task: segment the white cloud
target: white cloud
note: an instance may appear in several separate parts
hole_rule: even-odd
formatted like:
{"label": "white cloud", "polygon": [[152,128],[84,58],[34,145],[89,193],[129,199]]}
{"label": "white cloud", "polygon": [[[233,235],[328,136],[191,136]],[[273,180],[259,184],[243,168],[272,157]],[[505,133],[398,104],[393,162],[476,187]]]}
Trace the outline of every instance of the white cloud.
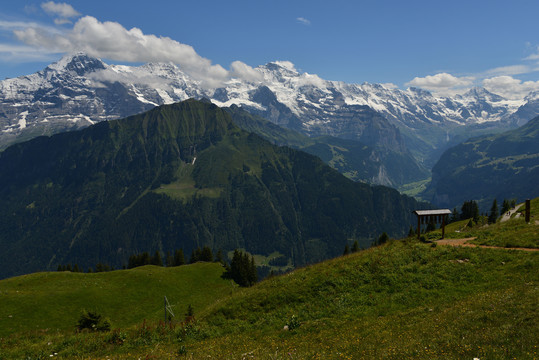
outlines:
{"label": "white cloud", "polygon": [[52,1],[49,1],[41,4],[41,8],[48,14],[58,16],[62,18],[71,18],[80,16],[81,14],[77,11],[70,5],[66,3],[56,3]]}
{"label": "white cloud", "polygon": [[515,100],[522,99],[532,91],[539,91],[539,81],[527,81],[523,82],[510,76],[505,75],[486,79],[484,79],[482,83],[485,88],[489,91],[500,95],[506,98]]}
{"label": "white cloud", "polygon": [[53,56],[51,52],[43,51],[34,47],[22,45],[6,44],[0,44],[0,59],[3,61],[14,62],[18,62],[47,61],[51,61],[57,58],[57,56]]}
{"label": "white cloud", "polygon": [[439,74],[422,77],[417,77],[404,85],[408,86],[419,87],[430,91],[437,95],[443,96],[452,95],[467,89],[473,84],[474,78],[472,77],[456,77],[448,73],[437,73]]}
{"label": "white cloud", "polygon": [[243,79],[249,81],[254,82],[258,82],[263,80],[263,75],[258,71],[240,61],[234,61],[231,65],[231,76]]}
{"label": "white cloud", "polygon": [[532,71],[532,70],[529,66],[525,65],[512,65],[510,66],[499,67],[492,69],[488,70],[484,73],[488,76],[495,76],[516,75],[528,73]]}
{"label": "white cloud", "polygon": [[69,19],[58,18],[54,20],[54,23],[57,25],[72,24],[72,21],[68,20]]}
{"label": "white cloud", "polygon": [[[134,28],[127,30],[121,24],[114,22],[101,22],[90,16],[85,16],[78,20],[71,30],[59,33],[54,33],[41,27],[31,27],[21,30],[14,30],[15,37],[27,45],[45,49],[51,52],[67,53],[71,52],[82,51],[92,56],[120,61],[137,62],[172,62],[179,65],[181,69],[190,75],[203,81],[203,85],[210,87],[217,87],[230,76],[229,72],[219,65],[212,65],[211,61],[198,55],[192,47],[178,42],[170,38],[144,34],[140,29]],[[248,65],[241,66],[235,63],[233,71],[243,74],[247,74]]]}
{"label": "white cloud", "polygon": [[379,84],[381,85],[385,88],[391,90],[398,89],[398,86],[396,84],[392,83],[383,83]]}
{"label": "white cloud", "polygon": [[295,19],[301,24],[305,25],[309,25],[311,24],[310,20],[307,19],[303,17],[299,17]]}

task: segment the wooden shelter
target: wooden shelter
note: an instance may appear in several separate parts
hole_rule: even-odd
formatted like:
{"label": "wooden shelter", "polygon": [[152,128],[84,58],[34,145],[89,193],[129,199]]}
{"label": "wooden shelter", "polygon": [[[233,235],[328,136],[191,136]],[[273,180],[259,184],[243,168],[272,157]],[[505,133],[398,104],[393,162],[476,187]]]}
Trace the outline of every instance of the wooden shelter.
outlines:
{"label": "wooden shelter", "polygon": [[447,221],[447,216],[452,212],[448,209],[438,209],[436,210],[416,210],[412,212],[417,215],[418,221],[417,231],[418,239],[420,238],[421,228],[421,224],[427,224],[431,222],[440,223],[442,227],[442,240],[445,235],[445,225]]}

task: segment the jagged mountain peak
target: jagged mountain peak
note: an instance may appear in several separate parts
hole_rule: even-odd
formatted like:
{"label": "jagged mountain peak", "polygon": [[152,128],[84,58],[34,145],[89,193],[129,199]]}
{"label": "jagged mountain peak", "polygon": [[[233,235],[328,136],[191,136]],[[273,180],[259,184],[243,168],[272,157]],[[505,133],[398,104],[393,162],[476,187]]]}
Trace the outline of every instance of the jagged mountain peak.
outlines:
{"label": "jagged mountain peak", "polygon": [[504,100],[502,96],[495,94],[482,87],[474,87],[471,89],[463,95],[462,94],[462,98],[472,97],[481,100],[486,100],[494,102],[496,102]]}
{"label": "jagged mountain peak", "polygon": [[64,56],[58,61],[48,66],[44,71],[51,70],[59,72],[72,71],[81,76],[99,70],[105,69],[107,66],[102,60],[98,58],[92,57],[83,52],[75,52],[77,53],[68,54]]}

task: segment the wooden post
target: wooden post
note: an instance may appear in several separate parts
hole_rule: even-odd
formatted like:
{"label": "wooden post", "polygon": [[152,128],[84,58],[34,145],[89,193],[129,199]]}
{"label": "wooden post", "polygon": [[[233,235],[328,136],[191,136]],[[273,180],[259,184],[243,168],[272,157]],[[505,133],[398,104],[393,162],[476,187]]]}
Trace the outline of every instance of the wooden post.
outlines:
{"label": "wooden post", "polygon": [[530,199],[526,199],[525,206],[525,219],[526,223],[528,223],[530,222],[531,210],[531,201]]}
{"label": "wooden post", "polygon": [[421,216],[419,215],[417,215],[418,219],[418,225],[417,230],[418,240],[420,239],[420,235],[421,223]]}
{"label": "wooden post", "polygon": [[441,218],[442,216],[442,239],[444,239],[445,235],[445,221],[446,215],[442,215]]}

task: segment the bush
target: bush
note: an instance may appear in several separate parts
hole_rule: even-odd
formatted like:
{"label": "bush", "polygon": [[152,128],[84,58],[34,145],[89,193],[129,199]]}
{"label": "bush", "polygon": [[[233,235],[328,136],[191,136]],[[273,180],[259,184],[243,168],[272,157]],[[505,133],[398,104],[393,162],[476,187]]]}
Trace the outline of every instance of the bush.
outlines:
{"label": "bush", "polygon": [[83,310],[77,324],[77,329],[80,331],[86,329],[93,331],[109,331],[111,328],[111,324],[109,318],[104,318],[96,312],[92,311]]}
{"label": "bush", "polygon": [[295,315],[292,315],[286,325],[287,326],[289,331],[295,330],[295,329],[299,328],[301,324],[300,323],[298,319]]}

